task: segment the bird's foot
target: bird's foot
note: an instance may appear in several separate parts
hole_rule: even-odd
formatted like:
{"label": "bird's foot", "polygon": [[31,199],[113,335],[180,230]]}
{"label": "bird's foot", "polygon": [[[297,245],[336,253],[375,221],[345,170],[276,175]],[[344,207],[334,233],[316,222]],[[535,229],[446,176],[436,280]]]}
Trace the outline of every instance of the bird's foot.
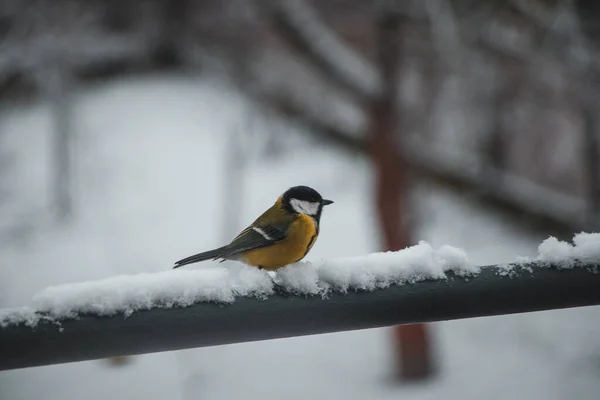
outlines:
{"label": "bird's foot", "polygon": [[[287,293],[287,291],[285,287],[275,278],[277,278],[277,274],[275,272],[271,271],[265,271],[270,278],[273,285],[273,289],[276,294],[282,294]],[[264,270],[264,268],[260,266],[258,268],[262,270]]]}

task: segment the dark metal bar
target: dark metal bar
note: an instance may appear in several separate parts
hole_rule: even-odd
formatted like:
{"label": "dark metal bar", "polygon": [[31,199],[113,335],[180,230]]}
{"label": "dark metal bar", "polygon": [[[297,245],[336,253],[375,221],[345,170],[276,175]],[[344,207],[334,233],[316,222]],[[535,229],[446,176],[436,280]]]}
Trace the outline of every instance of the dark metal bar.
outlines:
{"label": "dark metal bar", "polygon": [[520,268],[511,276],[498,274],[503,270],[493,266],[483,268],[479,275],[466,280],[450,273],[448,280],[433,280],[368,292],[351,292],[347,294],[332,294],[329,298],[297,296],[283,293],[271,296],[265,300],[240,298],[232,305],[201,303],[185,308],[155,309],[135,313],[126,319],[122,316],[107,317],[83,316],[79,318],[61,321],[61,326],[46,322],[40,323],[35,329],[22,325],[0,329],[0,370],[96,359],[119,355],[129,355],[217,345],[405,324],[538,311],[583,306],[600,305],[600,273],[593,273],[584,268],[564,269],[533,267],[533,273]]}

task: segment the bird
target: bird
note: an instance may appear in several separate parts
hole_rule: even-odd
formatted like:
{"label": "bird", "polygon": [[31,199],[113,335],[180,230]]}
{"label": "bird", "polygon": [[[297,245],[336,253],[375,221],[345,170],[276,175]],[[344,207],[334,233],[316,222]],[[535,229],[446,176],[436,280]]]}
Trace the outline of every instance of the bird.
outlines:
{"label": "bird", "polygon": [[308,186],[299,185],[289,188],[276,200],[274,204],[261,215],[250,225],[243,230],[227,245],[190,256],[175,262],[174,269],[182,266],[207,260],[234,260],[262,270],[275,271],[287,265],[300,261],[307,255],[314,245],[320,230],[320,219],[324,207],[335,202],[323,198],[316,190]]}

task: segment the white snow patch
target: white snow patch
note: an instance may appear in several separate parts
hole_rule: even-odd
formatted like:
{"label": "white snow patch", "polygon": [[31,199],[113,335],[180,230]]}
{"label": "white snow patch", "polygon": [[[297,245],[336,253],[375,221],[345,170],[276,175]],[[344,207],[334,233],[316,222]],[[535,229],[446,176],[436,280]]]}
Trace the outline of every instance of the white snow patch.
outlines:
{"label": "white snow patch", "polygon": [[580,233],[575,235],[573,240],[574,244],[573,252],[575,257],[585,263],[600,263],[600,233]]}
{"label": "white snow patch", "polygon": [[351,257],[323,260],[315,262],[300,262],[283,268],[279,274],[282,284],[292,292],[306,294],[325,294],[331,290],[345,293],[351,290],[371,290],[384,288],[394,285],[398,285],[432,279],[446,279],[446,272],[451,270],[462,276],[479,273],[479,268],[472,264],[463,250],[446,245],[436,249],[422,240],[419,244],[400,251],[375,253],[360,257]]}
{"label": "white snow patch", "polygon": [[476,266],[468,260],[467,253],[462,249],[447,245],[442,245],[438,251],[439,256],[444,262],[444,271],[452,271],[461,276],[466,276],[478,273],[480,271],[480,267]]}
{"label": "white snow patch", "polygon": [[[198,269],[181,269],[150,273],[117,276],[106,279],[48,287],[34,296],[30,306],[0,311],[0,327],[19,322],[34,326],[42,318],[58,320],[88,313],[102,316],[121,314],[127,316],[136,311],[154,308],[186,307],[199,302],[233,303],[237,297],[264,297],[273,293],[273,281],[266,272],[234,263],[221,264],[206,263]],[[453,271],[456,275],[465,277],[476,275],[481,269],[470,262],[464,250],[447,245],[436,248],[421,240],[417,245],[399,251],[374,253],[362,256],[305,261],[290,265],[278,271],[275,281],[290,293],[302,295],[320,295],[326,297],[329,292],[347,292],[353,290],[372,290],[427,280],[447,278],[446,272]],[[577,261],[588,263],[600,263],[600,233],[579,233],[573,239],[574,245],[550,237],[539,245],[539,255],[533,260],[521,257],[517,263],[498,266],[498,275],[511,277],[516,273],[515,268],[524,268],[529,261],[554,263],[560,268],[573,268]]]}
{"label": "white snow patch", "polygon": [[176,306],[183,307],[199,302],[231,303],[239,296],[263,297],[273,291],[272,282],[269,277],[257,269],[233,266],[227,268],[221,266],[213,268],[168,270],[163,272],[116,276],[106,279],[48,287],[34,296],[30,306],[14,309],[0,310],[0,326],[18,323],[24,323],[33,327],[42,318],[58,319],[74,317],[80,314],[87,313],[104,316],[120,314],[127,316],[136,311],[149,309],[155,307],[168,308]]}
{"label": "white snow patch", "polygon": [[522,264],[536,261],[551,264],[562,269],[569,269],[575,267],[578,263],[587,264],[600,264],[600,233],[589,233],[581,232],[573,236],[573,244],[558,240],[557,238],[550,236],[538,246],[538,254],[535,258],[521,257],[517,260],[517,264]]}
{"label": "white snow patch", "polygon": [[279,270],[276,275],[276,282],[290,292],[297,294],[320,294],[323,290],[323,286],[319,282],[319,272],[315,263],[307,262],[300,262],[285,267]]}
{"label": "white snow patch", "polygon": [[40,315],[36,314],[34,310],[28,307],[16,307],[10,308],[0,309],[0,327],[5,327],[14,324],[24,324],[28,326],[34,326],[44,317]]}
{"label": "white snow patch", "polygon": [[[35,325],[40,318],[63,319],[87,313],[104,316],[120,314],[127,316],[136,311],[159,307],[164,308],[189,306],[199,302],[233,303],[236,297],[262,297],[273,293],[273,282],[268,274],[260,270],[233,263],[222,266],[213,262],[214,269],[203,266],[198,269],[179,269],[160,272],[118,276],[106,279],[48,287],[33,297],[31,306],[0,313],[0,326],[22,322],[28,325]],[[365,256],[340,258],[320,261],[315,263],[302,262],[283,268],[278,274],[278,283],[291,293],[310,295],[326,295],[329,291],[372,290],[396,284],[412,283],[429,279],[446,279],[445,272],[451,270],[462,276],[477,273],[478,269],[469,262],[464,251],[444,245],[438,251],[424,241],[419,244],[400,251],[370,254]]]}
{"label": "white snow patch", "polygon": [[[264,297],[273,293],[273,282],[271,276],[263,271],[234,263],[206,263],[198,269],[181,269],[150,273],[117,276],[106,279],[48,287],[34,296],[30,306],[14,309],[0,310],[0,326],[18,323],[34,326],[42,318],[58,320],[88,313],[103,316],[121,314],[127,316],[136,311],[154,308],[186,307],[199,302],[233,303],[237,297]],[[276,282],[291,293],[302,295],[320,295],[324,297],[331,292],[347,292],[353,290],[372,290],[421,281],[447,278],[446,272],[453,271],[456,275],[465,277],[476,275],[481,269],[470,262],[464,250],[447,245],[436,248],[421,240],[417,245],[399,251],[374,253],[362,256],[305,261],[290,265],[277,271]],[[600,263],[600,233],[581,233],[574,236],[574,245],[550,237],[539,245],[539,254],[533,261],[553,263],[562,268],[573,268],[578,260],[587,263]],[[523,268],[530,259],[521,257],[517,263],[498,266],[498,275],[512,277],[516,273],[515,268]]]}
{"label": "white snow patch", "polygon": [[540,244],[538,248],[539,255],[536,258],[537,261],[543,261],[553,263],[560,263],[565,268],[571,268],[573,265],[573,246],[566,242],[560,241],[554,237],[549,237]]}

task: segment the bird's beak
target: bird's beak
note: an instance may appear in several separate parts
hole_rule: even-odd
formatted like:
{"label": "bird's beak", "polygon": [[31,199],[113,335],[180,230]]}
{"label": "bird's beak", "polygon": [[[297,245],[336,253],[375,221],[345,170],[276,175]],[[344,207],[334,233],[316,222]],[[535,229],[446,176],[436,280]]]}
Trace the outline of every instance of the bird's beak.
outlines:
{"label": "bird's beak", "polygon": [[329,205],[335,202],[331,200],[326,200],[325,198],[322,202],[324,206]]}

